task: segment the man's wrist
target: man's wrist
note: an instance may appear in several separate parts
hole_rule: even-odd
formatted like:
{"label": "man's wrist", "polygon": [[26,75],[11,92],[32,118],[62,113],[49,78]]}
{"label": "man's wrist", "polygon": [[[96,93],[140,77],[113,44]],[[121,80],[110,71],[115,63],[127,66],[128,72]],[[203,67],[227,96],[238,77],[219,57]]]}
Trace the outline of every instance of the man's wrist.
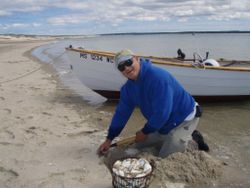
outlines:
{"label": "man's wrist", "polygon": [[108,137],[106,140],[107,143],[111,143],[112,141],[112,139],[111,141]]}

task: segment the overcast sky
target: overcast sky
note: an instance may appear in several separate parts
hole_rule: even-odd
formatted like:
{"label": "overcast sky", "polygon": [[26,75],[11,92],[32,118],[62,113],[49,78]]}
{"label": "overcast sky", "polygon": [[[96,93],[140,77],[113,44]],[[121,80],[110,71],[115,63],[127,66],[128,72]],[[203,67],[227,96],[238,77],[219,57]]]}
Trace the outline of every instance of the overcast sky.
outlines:
{"label": "overcast sky", "polygon": [[235,30],[250,31],[250,0],[0,0],[0,33],[33,34],[64,34],[72,35],[77,34],[92,34],[133,32],[158,32],[181,31],[206,31]]}

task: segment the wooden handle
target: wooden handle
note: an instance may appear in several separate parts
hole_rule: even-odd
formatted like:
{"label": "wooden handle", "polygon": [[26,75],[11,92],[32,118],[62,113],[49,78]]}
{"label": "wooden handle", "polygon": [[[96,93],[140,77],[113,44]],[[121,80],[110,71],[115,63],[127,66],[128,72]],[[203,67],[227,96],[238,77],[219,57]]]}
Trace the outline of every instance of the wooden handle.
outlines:
{"label": "wooden handle", "polygon": [[116,142],[116,143],[111,144],[110,148],[111,147],[122,146],[133,144],[135,141],[135,136],[130,136],[132,137],[125,138],[121,140]]}

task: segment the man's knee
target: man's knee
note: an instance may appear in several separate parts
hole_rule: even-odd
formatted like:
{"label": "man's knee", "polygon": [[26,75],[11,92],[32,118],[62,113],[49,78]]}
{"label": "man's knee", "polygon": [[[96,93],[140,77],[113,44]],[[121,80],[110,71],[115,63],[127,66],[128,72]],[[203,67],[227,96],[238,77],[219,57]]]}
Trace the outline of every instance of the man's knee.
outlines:
{"label": "man's knee", "polygon": [[174,135],[167,141],[163,143],[165,144],[163,144],[159,153],[159,157],[160,157],[164,158],[173,153],[180,152],[184,152],[186,148],[187,144],[188,143],[184,140],[178,137],[175,137]]}

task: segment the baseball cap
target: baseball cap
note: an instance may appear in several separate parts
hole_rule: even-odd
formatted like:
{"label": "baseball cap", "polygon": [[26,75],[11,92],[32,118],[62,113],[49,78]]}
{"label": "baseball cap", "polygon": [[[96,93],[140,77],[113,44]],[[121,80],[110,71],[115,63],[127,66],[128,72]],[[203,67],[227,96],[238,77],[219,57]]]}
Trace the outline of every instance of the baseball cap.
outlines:
{"label": "baseball cap", "polygon": [[130,59],[134,56],[134,53],[132,51],[128,49],[123,49],[125,50],[121,50],[120,52],[117,52],[114,58],[115,64],[117,68],[120,63]]}

